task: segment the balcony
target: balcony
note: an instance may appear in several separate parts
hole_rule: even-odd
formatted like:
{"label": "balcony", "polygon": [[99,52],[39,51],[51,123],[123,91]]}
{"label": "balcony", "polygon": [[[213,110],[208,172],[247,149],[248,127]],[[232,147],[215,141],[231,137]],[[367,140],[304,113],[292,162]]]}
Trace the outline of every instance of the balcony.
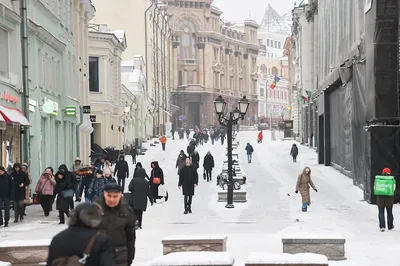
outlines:
{"label": "balcony", "polygon": [[194,92],[201,92],[205,91],[205,87],[199,84],[191,84],[189,85],[181,85],[177,87],[177,91]]}

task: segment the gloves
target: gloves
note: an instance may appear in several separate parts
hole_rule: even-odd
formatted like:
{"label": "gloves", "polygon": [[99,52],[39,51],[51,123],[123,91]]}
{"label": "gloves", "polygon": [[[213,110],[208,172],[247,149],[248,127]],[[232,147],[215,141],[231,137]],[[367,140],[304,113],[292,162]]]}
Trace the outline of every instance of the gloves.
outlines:
{"label": "gloves", "polygon": [[298,191],[298,190],[296,190],[295,192],[297,195]]}
{"label": "gloves", "polygon": [[317,191],[319,190],[315,189],[314,188],[315,192],[319,192]]}

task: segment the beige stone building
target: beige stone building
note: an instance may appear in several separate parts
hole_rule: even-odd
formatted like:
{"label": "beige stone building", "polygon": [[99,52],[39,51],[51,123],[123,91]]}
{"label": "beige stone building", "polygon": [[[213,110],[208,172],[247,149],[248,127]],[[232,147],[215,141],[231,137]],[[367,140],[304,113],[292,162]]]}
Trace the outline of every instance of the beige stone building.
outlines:
{"label": "beige stone building", "polygon": [[257,35],[259,25],[253,21],[247,20],[241,25],[230,23],[222,22],[221,17],[222,11],[212,6],[212,0],[182,1],[165,1],[167,5],[166,9],[172,31],[171,72],[171,84],[173,89],[171,97],[173,104],[179,106],[179,111],[174,113],[172,122],[179,125],[185,124],[189,127],[197,126],[218,125],[214,108],[214,100],[221,94],[226,101],[230,110],[237,106],[237,101],[245,95],[250,101],[249,109],[244,123],[255,124],[258,112],[257,57],[259,50]]}

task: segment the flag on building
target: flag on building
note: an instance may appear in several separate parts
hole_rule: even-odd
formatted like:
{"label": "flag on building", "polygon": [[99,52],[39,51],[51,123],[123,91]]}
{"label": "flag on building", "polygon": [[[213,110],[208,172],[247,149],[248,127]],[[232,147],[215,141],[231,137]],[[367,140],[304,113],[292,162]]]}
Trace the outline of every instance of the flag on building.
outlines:
{"label": "flag on building", "polygon": [[270,86],[271,89],[274,89],[279,81],[280,81],[280,78],[277,76],[275,76],[273,81]]}
{"label": "flag on building", "polygon": [[305,103],[308,102],[309,102],[310,98],[311,100],[312,92],[304,89],[302,89],[302,90],[302,97]]}

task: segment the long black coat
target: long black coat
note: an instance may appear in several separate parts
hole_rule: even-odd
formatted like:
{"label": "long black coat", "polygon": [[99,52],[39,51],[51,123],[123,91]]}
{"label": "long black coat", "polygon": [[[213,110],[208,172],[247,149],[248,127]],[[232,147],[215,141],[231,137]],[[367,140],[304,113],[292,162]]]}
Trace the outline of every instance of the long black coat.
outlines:
{"label": "long black coat", "polygon": [[192,156],[192,161],[191,161],[193,166],[196,166],[194,167],[199,168],[200,156],[198,153],[193,153]]}
{"label": "long black coat", "polygon": [[203,164],[204,169],[208,170],[212,170],[213,169],[215,165],[214,163],[214,159],[212,155],[210,154],[208,154],[204,157]]}
{"label": "long black coat", "polygon": [[194,186],[198,184],[198,174],[196,168],[192,165],[188,166],[186,166],[182,168],[179,175],[179,179],[178,186],[183,188],[182,189],[183,195],[188,196],[193,196],[195,191]]}
{"label": "long black coat", "polygon": [[74,189],[74,185],[72,181],[68,177],[64,175],[65,176],[61,179],[56,176],[56,178],[55,197],[57,194],[56,207],[57,210],[66,211],[69,209],[69,201],[63,197],[63,191],[71,189]]}
{"label": "long black coat", "polygon": [[14,188],[14,182],[11,176],[6,173],[3,174],[5,175],[1,175],[0,178],[0,198],[5,199],[11,199],[13,190]]}
{"label": "long black coat", "polygon": [[187,157],[186,154],[180,154],[177,159],[176,164],[176,168],[178,168],[177,173],[179,176],[180,169],[185,166],[185,162]]}
{"label": "long black coat", "polygon": [[114,172],[114,176],[117,176],[119,178],[127,178],[129,175],[129,168],[128,163],[124,160],[119,160],[116,164]]}
{"label": "long black coat", "polygon": [[[20,170],[19,172],[13,171],[11,174],[12,178],[13,176],[14,184],[14,197],[13,197],[15,201],[20,201],[25,199],[26,195],[26,186],[29,186],[30,182],[28,175]],[[23,185],[21,188],[20,185],[23,184]]]}
{"label": "long black coat", "polygon": [[[73,226],[61,232],[54,237],[49,247],[49,253],[47,261],[47,265],[50,265],[55,259],[63,257],[69,257],[75,255],[81,257],[87,245],[94,234],[96,234],[97,230],[91,228],[79,226]],[[88,258],[85,265],[88,266],[115,266],[114,258],[114,254],[110,238],[103,234],[99,234],[96,238],[94,245]]]}
{"label": "long black coat", "polygon": [[145,178],[147,175],[142,167],[136,170],[136,177],[134,177],[131,181],[129,185],[129,191],[132,193],[130,199],[129,205],[135,210],[146,211],[147,207],[148,199],[152,202],[152,197],[150,188],[149,183]]}
{"label": "long black coat", "polygon": [[136,220],[132,210],[129,206],[128,202],[122,197],[119,205],[113,208],[108,207],[105,202],[104,196],[98,198],[97,203],[101,205],[103,209],[103,219],[98,229],[110,237],[114,251],[114,258],[117,266],[127,266],[131,264],[135,256],[135,242],[136,238],[135,225]]}

